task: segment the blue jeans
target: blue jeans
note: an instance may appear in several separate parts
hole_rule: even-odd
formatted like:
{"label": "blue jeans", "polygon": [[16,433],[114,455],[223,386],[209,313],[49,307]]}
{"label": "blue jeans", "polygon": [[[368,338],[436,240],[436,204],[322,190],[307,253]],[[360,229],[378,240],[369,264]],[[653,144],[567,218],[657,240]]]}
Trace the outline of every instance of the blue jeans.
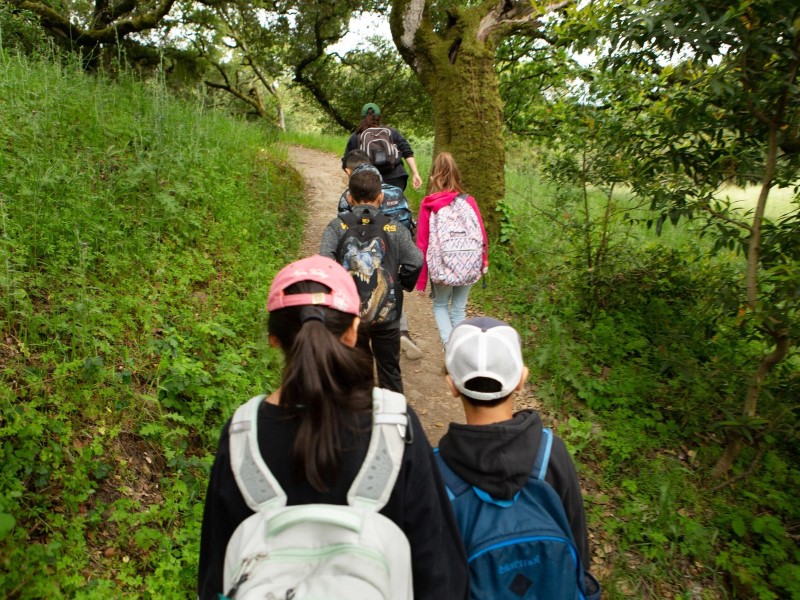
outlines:
{"label": "blue jeans", "polygon": [[469,292],[473,285],[453,286],[432,283],[434,293],[433,302],[433,314],[443,345],[448,342],[452,329],[466,318],[466,308]]}

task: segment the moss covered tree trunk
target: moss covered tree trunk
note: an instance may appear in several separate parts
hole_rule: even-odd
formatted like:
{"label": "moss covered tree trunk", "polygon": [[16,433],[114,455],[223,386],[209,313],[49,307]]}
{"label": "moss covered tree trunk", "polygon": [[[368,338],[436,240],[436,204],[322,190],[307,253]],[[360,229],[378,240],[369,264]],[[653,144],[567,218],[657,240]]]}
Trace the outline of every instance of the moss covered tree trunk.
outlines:
{"label": "moss covered tree trunk", "polygon": [[439,48],[440,59],[422,74],[423,84],[431,95],[435,127],[434,154],[444,151],[451,153],[459,166],[466,190],[476,198],[490,235],[499,232],[499,224],[495,208],[504,195],[504,171],[505,159],[503,138],[502,105],[493,64],[493,57],[482,48],[462,46],[453,64],[448,60],[445,48]]}
{"label": "moss covered tree trunk", "polygon": [[[406,62],[414,69],[432,100],[435,128],[434,152],[449,151],[458,163],[465,187],[477,200],[491,237],[499,234],[499,218],[495,209],[505,193],[504,176],[505,157],[503,131],[503,108],[494,66],[497,40],[511,34],[538,35],[542,13],[534,11],[532,2],[523,0],[490,0],[468,7],[435,8],[426,0],[392,0],[391,22],[393,41]],[[564,7],[568,2],[549,5],[544,11],[557,10]]]}

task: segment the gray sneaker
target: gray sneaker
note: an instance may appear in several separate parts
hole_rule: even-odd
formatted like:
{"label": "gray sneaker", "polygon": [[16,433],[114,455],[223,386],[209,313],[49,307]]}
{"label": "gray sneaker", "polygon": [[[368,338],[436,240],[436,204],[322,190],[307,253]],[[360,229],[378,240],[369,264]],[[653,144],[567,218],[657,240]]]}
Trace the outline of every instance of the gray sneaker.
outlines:
{"label": "gray sneaker", "polygon": [[405,352],[407,359],[412,361],[420,359],[422,356],[422,352],[418,346],[416,345],[407,332],[401,332],[401,349]]}

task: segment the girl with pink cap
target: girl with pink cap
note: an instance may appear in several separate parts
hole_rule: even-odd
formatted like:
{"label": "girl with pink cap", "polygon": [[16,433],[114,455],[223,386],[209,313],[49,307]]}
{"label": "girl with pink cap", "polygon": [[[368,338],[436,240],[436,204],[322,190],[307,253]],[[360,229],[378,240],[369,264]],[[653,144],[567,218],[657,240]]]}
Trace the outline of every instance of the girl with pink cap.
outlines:
{"label": "girl with pink cap", "polygon": [[[286,496],[286,505],[327,504],[348,505],[348,493],[366,457],[372,431],[374,377],[370,356],[355,348],[360,301],[353,278],[337,262],[317,255],[289,264],[277,274],[270,289],[267,304],[269,315],[268,330],[270,344],[282,350],[286,359],[280,387],[259,401],[254,424],[260,456]],[[406,441],[395,484],[380,513],[398,525],[410,544],[414,598],[468,598],[468,578],[465,555],[444,487],[433,463],[433,453],[414,410],[408,407]],[[231,438],[236,428],[230,421],[224,426],[209,483],[202,524],[198,592],[199,599],[215,599],[226,593],[223,582],[226,547],[238,525],[254,513],[241,490],[231,462]]]}

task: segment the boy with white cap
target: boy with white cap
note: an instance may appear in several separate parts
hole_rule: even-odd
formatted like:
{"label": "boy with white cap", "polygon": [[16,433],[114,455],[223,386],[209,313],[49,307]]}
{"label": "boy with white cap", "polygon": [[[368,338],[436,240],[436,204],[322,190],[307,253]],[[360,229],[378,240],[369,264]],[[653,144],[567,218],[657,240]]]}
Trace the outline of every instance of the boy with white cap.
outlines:
{"label": "boy with white cap", "polygon": [[[454,328],[445,351],[446,380],[453,396],[462,399],[467,424],[452,423],[440,442],[438,453],[439,463],[464,540],[471,569],[472,598],[507,597],[506,587],[519,596],[534,585],[535,598],[599,598],[599,587],[588,571],[590,564],[586,522],[580,486],[573,462],[562,440],[543,427],[539,412],[529,409],[513,412],[514,395],[525,386],[529,371],[523,364],[520,338],[516,330],[504,322],[488,317],[467,319]],[[563,529],[564,550],[514,549],[521,529],[516,521],[537,521],[535,510],[556,512],[555,521]],[[537,551],[546,563],[559,551],[571,565],[563,568],[568,585],[578,585],[575,597],[562,587],[548,588],[541,571]],[[491,558],[492,564],[483,571],[471,559],[486,554],[492,542],[506,557]],[[530,531],[522,537],[526,543],[540,532]],[[514,532],[500,542],[503,526]],[[539,504],[532,514],[527,504]],[[585,571],[586,580],[575,575]],[[532,491],[537,486],[550,489]]]}

